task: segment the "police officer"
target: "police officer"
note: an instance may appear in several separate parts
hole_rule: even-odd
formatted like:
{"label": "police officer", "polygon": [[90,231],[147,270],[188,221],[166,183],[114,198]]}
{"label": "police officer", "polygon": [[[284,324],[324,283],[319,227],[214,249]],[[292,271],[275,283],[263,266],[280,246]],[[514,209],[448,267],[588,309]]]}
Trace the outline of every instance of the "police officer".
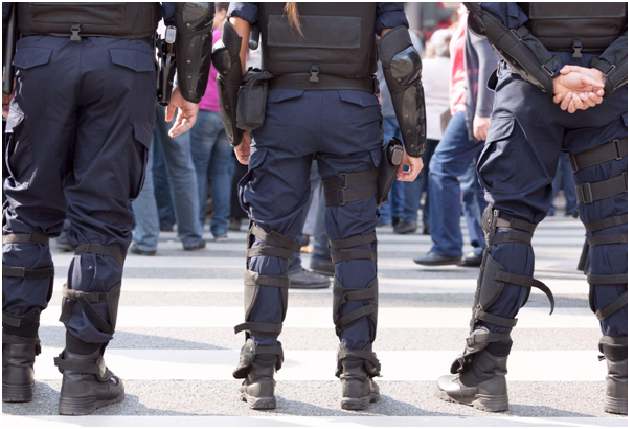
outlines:
{"label": "police officer", "polygon": [[452,365],[452,375],[441,377],[437,383],[438,394],[444,399],[493,412],[507,410],[506,361],[512,346],[511,331],[517,322],[517,312],[527,302],[532,286],[546,293],[553,308],[553,297],[547,286],[533,278],[534,260],[531,239],[538,224],[545,216],[551,204],[552,184],[562,150],[568,152],[575,177],[580,217],[585,226],[590,249],[589,304],[600,324],[603,335],[598,345],[608,364],[605,410],[610,413],[628,414],[628,85],[628,17],[626,3],[597,3],[593,9],[588,3],[572,3],[567,7],[558,3],[466,3],[470,11],[469,27],[477,36],[486,37],[503,60],[498,71],[488,82],[496,91],[495,105],[485,146],[478,163],[478,172],[489,206],[482,217],[487,246],[484,252],[471,323],[471,332],[464,352]]}
{"label": "police officer", "polygon": [[[222,113],[228,136],[240,161],[249,165],[248,173],[240,183],[240,200],[251,219],[245,277],[245,323],[235,327],[236,333],[246,330],[246,339],[234,377],[244,380],[241,389],[242,397],[252,409],[275,409],[274,374],[284,359],[282,345],[277,341],[288,307],[288,264],[294,252],[300,251],[296,239],[302,224],[303,208],[309,197],[311,160],[316,156],[325,191],[326,226],[335,267],[333,317],[340,340],[336,375],[342,380],[342,409],[361,410],[379,399],[379,388],[371,378],[380,374],[380,363],[372,350],[377,328],[378,293],[376,239],[378,195],[378,177],[388,161],[383,161],[380,110],[376,77],[378,49],[406,146],[403,161],[410,171],[398,173],[399,180],[412,181],[422,168],[421,157],[425,141],[425,119],[420,56],[412,46],[402,3],[231,3],[221,41],[215,45],[212,60],[219,74]],[[248,72],[243,86],[243,66],[251,24],[258,25],[261,35],[265,72]],[[259,82],[268,79],[267,100],[244,98],[248,82]],[[244,118],[256,106],[265,107],[264,125],[256,129]],[[383,35],[377,47],[375,34]]]}
{"label": "police officer", "polygon": [[[179,78],[167,116],[174,117],[174,106],[179,107],[179,115],[170,134],[177,135],[192,127],[198,111],[198,104],[206,88],[210,57],[213,3],[189,3],[45,3],[15,3],[21,38],[18,42],[13,63],[16,70],[15,96],[8,111],[6,167],[9,175],[3,185],[8,199],[3,216],[3,321],[3,350],[2,397],[4,402],[29,402],[32,398],[33,364],[41,349],[38,334],[40,315],[51,297],[54,271],[48,240],[59,235],[67,215],[71,225],[67,238],[75,253],[63,291],[62,321],[66,327],[66,348],[54,362],[63,375],[59,414],[82,415],[123,400],[123,383],[106,367],[103,356],[115,329],[123,265],[132,237],[133,215],[128,206],[141,190],[155,120],[156,74],[154,47],[156,29],[161,14],[167,25],[176,25],[178,34],[175,43]],[[3,4],[3,27],[7,15]]]}

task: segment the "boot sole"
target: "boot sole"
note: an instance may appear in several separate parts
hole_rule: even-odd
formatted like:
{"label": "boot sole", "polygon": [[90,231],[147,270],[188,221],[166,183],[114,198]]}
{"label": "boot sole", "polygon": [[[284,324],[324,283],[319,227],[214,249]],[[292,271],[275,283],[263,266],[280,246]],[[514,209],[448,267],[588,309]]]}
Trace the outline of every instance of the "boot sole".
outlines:
{"label": "boot sole", "polygon": [[31,385],[11,385],[2,383],[2,401],[6,403],[20,403],[29,402],[32,400],[33,392],[32,394],[33,386]]}
{"label": "boot sole", "polygon": [[461,259],[460,259],[453,258],[448,260],[434,261],[421,261],[413,260],[414,263],[418,265],[427,266],[457,266],[461,261]]}
{"label": "boot sole", "polygon": [[457,404],[470,406],[486,412],[501,412],[508,411],[508,399],[507,395],[477,395],[473,398],[465,399],[454,399],[445,392],[437,389],[437,395],[440,399]]}
{"label": "boot sole", "polygon": [[607,413],[628,415],[628,398],[617,398],[606,396],[605,401],[605,410]]}
{"label": "boot sole", "polygon": [[341,408],[345,410],[351,410],[358,411],[366,409],[370,403],[377,403],[380,399],[380,395],[378,392],[362,398],[357,398],[343,397],[341,401]]}
{"label": "boot sole", "polygon": [[276,399],[274,396],[270,397],[255,397],[251,396],[246,393],[242,393],[241,398],[242,401],[247,402],[248,406],[252,409],[256,410],[260,410],[275,409],[276,407]]}
{"label": "boot sole", "polygon": [[97,400],[93,397],[79,398],[67,398],[61,397],[59,405],[59,414],[64,415],[86,415],[90,414],[98,409],[121,402],[125,396],[123,392],[122,394],[115,398],[102,400]]}

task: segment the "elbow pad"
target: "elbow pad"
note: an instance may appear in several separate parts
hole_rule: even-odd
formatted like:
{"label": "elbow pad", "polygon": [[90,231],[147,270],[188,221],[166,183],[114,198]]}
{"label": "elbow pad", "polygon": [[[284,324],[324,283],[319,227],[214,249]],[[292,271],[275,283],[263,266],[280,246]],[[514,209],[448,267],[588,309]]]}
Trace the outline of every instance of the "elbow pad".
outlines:
{"label": "elbow pad", "polygon": [[178,86],[184,99],[189,102],[200,103],[208,84],[211,53],[212,37],[212,27],[214,11],[214,3],[188,2],[176,3],[175,19],[177,30],[177,35],[175,43],[175,49],[177,65]]}
{"label": "elbow pad", "polygon": [[420,157],[423,153],[426,142],[426,120],[424,92],[421,80],[422,66],[421,57],[413,47],[407,27],[399,26],[389,32],[380,39],[378,47],[380,58],[385,79],[390,92],[394,110],[400,126],[406,153],[412,157]]}
{"label": "elbow pad", "polygon": [[510,30],[496,17],[485,11],[476,3],[470,3],[464,2],[470,13],[469,22],[469,27],[472,32],[479,37],[487,38],[499,56],[517,73],[526,81],[533,84],[546,93],[553,94],[553,77],[557,76],[562,66],[558,56],[552,56],[538,39],[531,34],[527,28],[523,26],[515,30]]}
{"label": "elbow pad", "polygon": [[236,146],[241,143],[243,135],[243,131],[236,127],[236,107],[238,92],[242,84],[243,76],[240,55],[242,43],[242,37],[239,36],[229,21],[226,19],[223,25],[222,38],[214,46],[212,50],[212,62],[218,73],[217,80],[222,118],[228,138],[232,146]]}

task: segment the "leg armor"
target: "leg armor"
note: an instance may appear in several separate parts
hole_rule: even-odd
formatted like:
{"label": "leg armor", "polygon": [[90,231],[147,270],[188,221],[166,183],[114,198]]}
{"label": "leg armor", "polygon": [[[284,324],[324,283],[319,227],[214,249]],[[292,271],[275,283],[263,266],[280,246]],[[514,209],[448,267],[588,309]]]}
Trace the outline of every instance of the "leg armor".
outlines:
{"label": "leg armor", "polygon": [[518,319],[510,319],[491,314],[491,307],[499,298],[506,284],[512,284],[527,288],[535,287],[541,290],[547,295],[550,302],[550,315],[554,307],[553,295],[547,286],[541,282],[530,277],[520,275],[507,272],[504,267],[493,259],[491,252],[493,246],[503,243],[514,243],[531,246],[531,238],[537,226],[523,220],[503,215],[489,204],[483,215],[482,222],[485,234],[486,246],[483,257],[473,311],[473,317],[471,321],[471,334],[467,340],[467,345],[465,351],[453,364],[451,370],[452,374],[467,372],[471,367],[475,354],[485,349],[500,354],[509,353],[512,343],[509,333],[492,333],[493,329],[482,325],[486,324],[511,329],[516,325]]}

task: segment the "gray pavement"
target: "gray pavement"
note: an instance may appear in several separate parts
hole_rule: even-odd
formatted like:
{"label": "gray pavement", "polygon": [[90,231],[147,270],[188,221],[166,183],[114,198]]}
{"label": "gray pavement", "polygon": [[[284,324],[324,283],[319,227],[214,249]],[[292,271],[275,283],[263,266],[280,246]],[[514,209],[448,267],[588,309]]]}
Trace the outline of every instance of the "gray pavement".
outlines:
{"label": "gray pavement", "polygon": [[[341,411],[339,381],[319,376],[320,369],[292,361],[302,375],[297,379],[280,379],[277,386],[278,408],[272,412],[254,412],[238,399],[238,380],[212,379],[204,375],[210,364],[194,366],[199,378],[175,379],[160,367],[158,356],[165,351],[173,351],[184,360],[186,351],[218,352],[240,350],[244,335],[234,336],[232,328],[213,323],[192,327],[160,326],[158,318],[154,326],[126,324],[120,328],[108,349],[114,353],[126,350],[142,352],[144,359],[132,364],[154,367],[152,379],[125,378],[126,399],[120,404],[100,410],[92,416],[73,418],[57,416],[60,379],[48,375],[53,362],[40,358],[35,366],[48,378],[37,379],[33,403],[25,404],[3,404],[3,426],[79,425],[90,426],[347,426],[609,426],[628,427],[628,419],[603,413],[604,378],[582,377],[582,372],[596,368],[595,354],[599,332],[595,325],[581,325],[579,315],[567,316],[563,325],[550,324],[552,318],[545,313],[534,312],[538,327],[515,328],[513,354],[539,351],[552,360],[578,353],[591,353],[591,366],[574,369],[571,379],[557,380],[545,371],[526,374],[525,362],[515,361],[511,370],[520,377],[509,383],[510,410],[505,414],[493,415],[442,401],[434,396],[434,381],[387,379],[385,373],[397,373],[404,368],[391,368],[382,360],[381,402],[360,413]],[[462,351],[468,330],[466,323],[446,328],[439,327],[439,319],[446,320],[471,307],[478,270],[458,267],[426,268],[412,264],[412,257],[429,251],[430,237],[417,234],[397,236],[389,228],[378,230],[380,245],[380,307],[391,309],[416,309],[417,316],[429,309],[442,309],[431,322],[422,327],[404,327],[404,321],[382,322],[374,348],[378,352],[398,352],[408,356],[407,365],[432,365],[431,371],[445,374],[458,353]],[[221,244],[208,241],[207,249],[196,252],[184,252],[174,233],[162,233],[157,255],[152,257],[129,255],[126,262],[120,306],[121,318],[134,308],[149,307],[165,312],[175,308],[207,308],[207,322],[216,319],[213,308],[239,308],[243,303],[241,280],[244,268],[245,232],[229,233],[229,243]],[[588,311],[587,286],[584,274],[575,270],[584,239],[584,230],[579,221],[561,216],[545,220],[538,229],[533,242],[536,251],[537,277],[554,289],[557,307]],[[287,322],[282,335],[288,365],[292,352],[332,352],[338,347],[333,329],[305,327],[289,323],[291,315],[298,315],[300,309],[329,308],[324,317],[331,319],[331,290],[307,291],[292,290]],[[56,322],[44,322],[40,331],[43,349],[64,347],[64,327]],[[57,275],[50,311],[58,309],[63,276],[72,254],[54,252]],[[547,307],[546,297],[535,293],[518,317],[523,321],[532,316],[528,309]],[[411,360],[412,352],[448,354],[448,360],[423,362]],[[310,255],[303,255],[304,265],[308,266]]]}

